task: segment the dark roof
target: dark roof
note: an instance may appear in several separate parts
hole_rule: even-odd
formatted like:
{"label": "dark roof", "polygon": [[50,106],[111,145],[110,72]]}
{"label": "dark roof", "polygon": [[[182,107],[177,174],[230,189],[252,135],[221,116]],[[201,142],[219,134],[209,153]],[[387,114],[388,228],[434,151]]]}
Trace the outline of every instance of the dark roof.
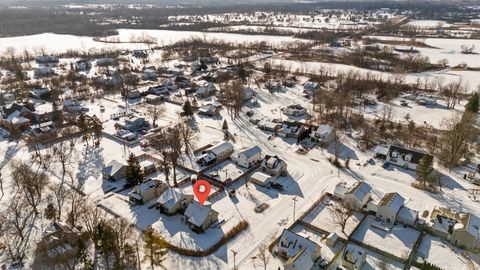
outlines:
{"label": "dark roof", "polygon": [[410,162],[413,163],[418,164],[421,158],[422,158],[425,156],[430,156],[429,154],[422,152],[414,150],[406,149],[402,147],[393,145],[389,147],[391,148],[390,149],[388,154],[391,158],[392,157],[392,153],[396,151],[400,155],[404,155],[411,154],[412,156],[412,158]]}

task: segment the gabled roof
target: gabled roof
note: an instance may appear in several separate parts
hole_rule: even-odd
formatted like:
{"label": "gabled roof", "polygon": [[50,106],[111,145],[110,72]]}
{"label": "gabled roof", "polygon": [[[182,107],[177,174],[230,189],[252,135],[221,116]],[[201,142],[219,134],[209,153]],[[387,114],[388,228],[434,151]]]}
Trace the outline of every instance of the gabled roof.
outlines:
{"label": "gabled roof", "polygon": [[379,203],[378,206],[382,206],[390,208],[394,213],[398,213],[398,212],[403,205],[405,201],[405,198],[404,198],[399,194],[395,192],[391,192],[393,193],[386,193]]}
{"label": "gabled roof", "polygon": [[298,270],[311,270],[314,264],[311,257],[311,252],[308,251],[307,248],[303,248],[293,257],[287,260],[285,264],[287,264],[292,265],[293,269]]}
{"label": "gabled roof", "polygon": [[464,229],[471,235],[475,238],[476,238],[480,237],[480,218],[471,214],[472,213],[468,213],[463,215],[460,219],[460,223],[462,224]]}
{"label": "gabled roof", "polygon": [[316,132],[317,134],[326,135],[331,134],[329,133],[333,132],[333,127],[329,125],[321,125],[317,128]]}
{"label": "gabled roof", "polygon": [[243,155],[247,158],[253,157],[253,156],[257,155],[257,154],[262,152],[261,148],[257,146],[255,146],[238,153],[242,155]]}
{"label": "gabled roof", "polygon": [[421,152],[420,151],[407,149],[399,146],[396,146],[392,145],[391,147],[390,145],[389,156],[392,157],[392,152],[396,152],[400,155],[404,155],[411,154],[412,156],[411,161],[409,162],[413,163],[418,164],[421,158],[429,154]]}
{"label": "gabled roof", "polygon": [[169,208],[173,206],[180,200],[184,197],[184,194],[180,189],[176,188],[168,188],[157,200],[158,203],[165,206],[169,207]]}
{"label": "gabled roof", "polygon": [[198,227],[201,227],[205,222],[209,215],[211,211],[215,212],[215,210],[211,209],[211,208],[204,205],[202,205],[195,201],[192,201],[188,206],[185,211],[185,218],[186,216],[188,222]]}
{"label": "gabled roof", "polygon": [[122,169],[124,165],[119,162],[115,160],[113,160],[104,168],[103,172],[108,175],[113,175],[117,172]]}
{"label": "gabled roof", "polygon": [[298,254],[302,249],[307,249],[310,255],[311,254],[315,253],[319,247],[316,243],[287,229],[284,229],[277,244],[277,249],[287,254],[287,257],[291,258]]}
{"label": "gabled roof", "polygon": [[370,185],[364,182],[358,182],[346,193],[348,194],[352,194],[357,198],[360,200],[362,200],[370,193],[372,189]]}
{"label": "gabled roof", "polygon": [[218,156],[226,151],[233,150],[233,145],[229,142],[224,142],[219,144],[218,144],[210,148],[208,151],[213,153],[214,155]]}

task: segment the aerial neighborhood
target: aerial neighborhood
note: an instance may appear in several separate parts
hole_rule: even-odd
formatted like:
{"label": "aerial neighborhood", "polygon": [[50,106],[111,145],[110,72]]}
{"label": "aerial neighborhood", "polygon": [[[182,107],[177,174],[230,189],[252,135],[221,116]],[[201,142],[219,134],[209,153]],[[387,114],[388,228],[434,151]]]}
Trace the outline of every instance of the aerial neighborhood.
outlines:
{"label": "aerial neighborhood", "polygon": [[214,1],[92,1],[67,4],[61,0],[25,2],[0,1],[0,215],[0,269],[104,269],[108,270],[161,269],[369,270],[374,269],[453,270],[480,269],[480,146],[479,139],[480,45],[480,4],[475,1],[402,1],[246,1],[218,3]]}

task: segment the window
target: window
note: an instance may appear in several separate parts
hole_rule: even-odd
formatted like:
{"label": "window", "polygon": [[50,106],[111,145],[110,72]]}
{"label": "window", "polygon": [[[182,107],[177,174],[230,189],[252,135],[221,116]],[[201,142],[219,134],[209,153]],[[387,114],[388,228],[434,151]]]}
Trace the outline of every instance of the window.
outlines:
{"label": "window", "polygon": [[394,151],[393,153],[392,151],[391,157],[396,158],[398,157],[398,152]]}

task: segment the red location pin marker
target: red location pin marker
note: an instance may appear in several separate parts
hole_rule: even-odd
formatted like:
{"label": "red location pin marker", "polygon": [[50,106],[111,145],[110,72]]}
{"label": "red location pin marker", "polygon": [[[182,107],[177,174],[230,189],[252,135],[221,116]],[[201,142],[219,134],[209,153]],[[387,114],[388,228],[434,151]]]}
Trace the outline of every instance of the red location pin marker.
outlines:
{"label": "red location pin marker", "polygon": [[207,181],[203,180],[197,180],[193,187],[194,193],[194,194],[202,206],[207,199],[209,195],[211,190],[211,186],[210,185]]}

